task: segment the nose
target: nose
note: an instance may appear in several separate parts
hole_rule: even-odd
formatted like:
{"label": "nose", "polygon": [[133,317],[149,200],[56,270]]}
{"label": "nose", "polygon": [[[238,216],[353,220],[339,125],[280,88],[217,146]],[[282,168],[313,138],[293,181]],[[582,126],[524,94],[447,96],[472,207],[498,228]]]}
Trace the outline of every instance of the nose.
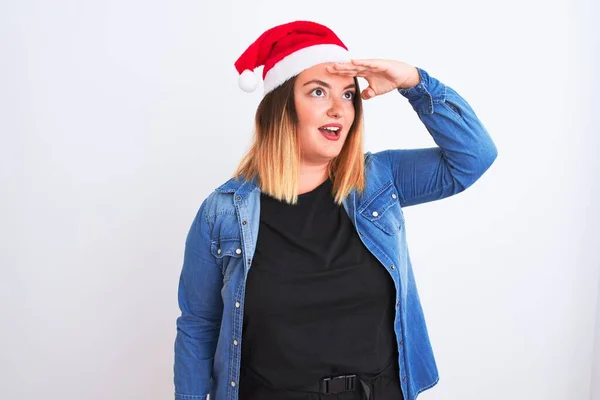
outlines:
{"label": "nose", "polygon": [[344,100],[333,100],[333,102],[331,106],[328,111],[328,116],[332,118],[339,118],[342,116],[343,110],[342,112],[343,107],[342,102]]}

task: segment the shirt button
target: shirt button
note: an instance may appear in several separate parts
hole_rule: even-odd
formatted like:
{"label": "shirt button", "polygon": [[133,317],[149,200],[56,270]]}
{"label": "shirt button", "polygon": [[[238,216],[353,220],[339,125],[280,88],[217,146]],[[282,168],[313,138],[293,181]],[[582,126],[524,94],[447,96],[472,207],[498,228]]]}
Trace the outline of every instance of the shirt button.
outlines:
{"label": "shirt button", "polygon": [[220,247],[217,251],[218,254],[221,254],[221,250]]}
{"label": "shirt button", "polygon": [[403,379],[405,382],[407,377],[405,375],[402,379]]}
{"label": "shirt button", "polygon": [[235,305],[236,308],[239,308],[240,306],[240,302],[236,302]]}
{"label": "shirt button", "polygon": [[235,387],[236,385],[236,384],[233,380],[231,383],[231,386]]}
{"label": "shirt button", "polygon": [[375,217],[379,216],[378,215],[378,212],[377,211],[373,211],[372,215]]}
{"label": "shirt button", "polygon": [[239,196],[236,196],[236,200],[240,201],[241,200],[241,196],[237,195]]}
{"label": "shirt button", "polygon": [[394,200],[395,199],[397,198],[396,194],[392,194],[391,196]]}
{"label": "shirt button", "polygon": [[236,248],[236,254],[241,254],[242,250],[238,248],[237,250]]}
{"label": "shirt button", "polygon": [[233,343],[236,347],[238,345],[238,341],[236,340],[234,340]]}
{"label": "shirt button", "polygon": [[395,266],[393,265],[392,264],[390,268],[392,269],[390,270],[395,270]]}

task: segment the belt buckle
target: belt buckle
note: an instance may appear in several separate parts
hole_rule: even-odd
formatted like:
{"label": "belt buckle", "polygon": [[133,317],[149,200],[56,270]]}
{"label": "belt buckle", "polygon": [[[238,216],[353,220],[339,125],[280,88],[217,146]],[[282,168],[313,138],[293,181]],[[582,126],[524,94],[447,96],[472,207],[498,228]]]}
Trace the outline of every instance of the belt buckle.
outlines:
{"label": "belt buckle", "polygon": [[352,374],[343,375],[332,377],[322,378],[320,382],[320,390],[322,394],[338,393],[347,391],[354,390],[356,386],[356,375]]}

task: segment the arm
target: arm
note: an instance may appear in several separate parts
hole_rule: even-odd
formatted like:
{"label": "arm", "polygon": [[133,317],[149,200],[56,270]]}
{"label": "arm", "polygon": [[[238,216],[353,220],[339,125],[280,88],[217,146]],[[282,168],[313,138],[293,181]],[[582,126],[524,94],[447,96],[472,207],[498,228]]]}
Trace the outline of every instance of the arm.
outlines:
{"label": "arm", "polygon": [[176,322],[177,332],[175,341],[174,374],[175,400],[204,400],[210,392],[214,356],[220,329],[223,306],[221,295],[222,281],[222,273],[210,251],[210,234],[208,221],[205,212],[206,199],[202,204],[192,224],[186,239],[183,265],[179,281],[178,300],[181,313]]}
{"label": "arm", "polygon": [[420,83],[410,88],[398,88],[399,93],[406,97],[439,147],[415,149],[391,149],[376,153],[384,162],[388,162],[392,170],[395,184],[399,192],[401,206],[404,207],[441,199],[457,194],[471,185],[489,168],[497,156],[497,150],[490,136],[468,103],[453,89],[431,76],[421,68],[417,68],[420,76]]}

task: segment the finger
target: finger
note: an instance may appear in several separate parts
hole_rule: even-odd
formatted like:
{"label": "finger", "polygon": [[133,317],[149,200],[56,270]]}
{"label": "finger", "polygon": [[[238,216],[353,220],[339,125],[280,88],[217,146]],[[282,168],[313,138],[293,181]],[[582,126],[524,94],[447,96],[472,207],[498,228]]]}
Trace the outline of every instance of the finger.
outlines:
{"label": "finger", "polygon": [[339,76],[353,77],[358,76],[362,77],[362,75],[360,73],[352,71],[335,71],[333,73]]}
{"label": "finger", "polygon": [[353,68],[346,67],[344,70],[352,70],[357,71],[365,75],[370,75],[379,73],[383,71],[383,69],[379,67],[375,66],[376,67],[362,66],[356,66]]}
{"label": "finger", "polygon": [[359,65],[372,66],[377,65],[377,61],[373,59],[351,59],[350,64],[355,65]]}
{"label": "finger", "polygon": [[349,70],[358,70],[365,69],[368,67],[364,66],[359,66],[353,65],[350,63],[334,63],[332,67],[336,70],[340,71]]}
{"label": "finger", "polygon": [[350,64],[360,67],[367,68],[373,71],[381,71],[382,67],[378,65],[377,61],[376,60],[368,59],[352,59]]}
{"label": "finger", "polygon": [[329,72],[333,74],[347,76],[358,76],[356,75],[361,74],[363,73],[357,70],[349,70],[351,69],[345,70],[337,70],[331,67],[327,67],[326,69],[328,73]]}
{"label": "finger", "polygon": [[375,96],[375,93],[371,87],[366,87],[361,93],[361,97],[363,100],[367,100]]}
{"label": "finger", "polygon": [[327,66],[326,69],[329,72],[336,73],[351,72],[363,74],[367,73],[371,70],[370,69],[366,67],[346,66]]}

